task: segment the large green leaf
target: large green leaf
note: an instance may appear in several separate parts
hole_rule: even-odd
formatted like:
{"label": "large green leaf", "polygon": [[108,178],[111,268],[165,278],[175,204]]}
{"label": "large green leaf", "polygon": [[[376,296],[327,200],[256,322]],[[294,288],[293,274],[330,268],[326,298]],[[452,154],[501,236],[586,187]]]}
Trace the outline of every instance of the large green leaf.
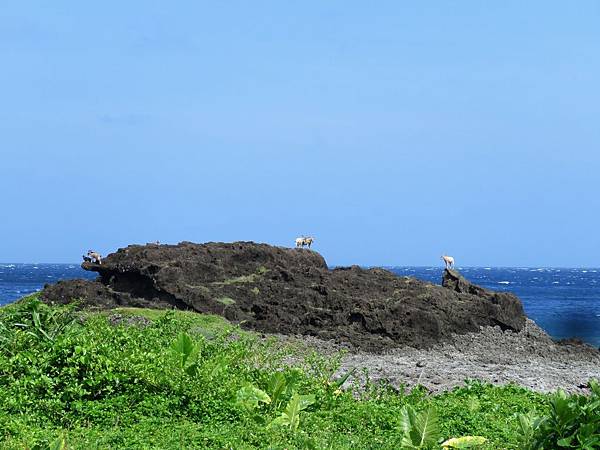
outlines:
{"label": "large green leaf", "polygon": [[250,384],[247,384],[238,390],[236,397],[236,402],[249,410],[252,410],[259,406],[259,402],[267,404],[271,403],[271,399],[267,393],[256,387]]}
{"label": "large green leaf", "polygon": [[304,410],[309,406],[315,403],[315,397],[312,393],[308,395],[298,395],[298,405],[299,411],[303,411]]}
{"label": "large green leaf", "polygon": [[276,425],[288,426],[294,433],[298,428],[300,421],[300,412],[302,411],[315,402],[315,395],[300,395],[295,392],[280,417],[273,420],[269,426],[270,427]]}
{"label": "large green leaf", "polygon": [[434,409],[430,407],[426,410],[418,413],[411,406],[407,405],[401,410],[400,425],[403,434],[401,442],[401,448],[406,449],[424,449],[432,446],[436,444],[440,438],[440,429],[437,415]]}
{"label": "large green leaf", "polygon": [[186,361],[189,358],[196,348],[190,336],[184,333],[180,333],[176,341],[172,344],[171,348],[180,355],[181,359],[181,367],[185,366]]}
{"label": "large green leaf", "polygon": [[285,375],[281,372],[275,372],[271,377],[268,385],[268,389],[270,393],[271,397],[273,403],[276,404],[281,396],[284,392],[286,387],[286,379]]}
{"label": "large green leaf", "polygon": [[412,441],[410,433],[411,429],[412,430],[415,419],[415,410],[409,405],[405,405],[402,409],[400,413],[400,427],[402,432],[401,447],[402,450],[410,450],[417,449],[416,445]]}
{"label": "large green leaf", "polygon": [[419,444],[419,448],[426,448],[437,443],[440,433],[438,418],[434,408],[430,407],[416,416],[416,421],[414,425],[414,430],[410,433],[413,437],[418,439]]}

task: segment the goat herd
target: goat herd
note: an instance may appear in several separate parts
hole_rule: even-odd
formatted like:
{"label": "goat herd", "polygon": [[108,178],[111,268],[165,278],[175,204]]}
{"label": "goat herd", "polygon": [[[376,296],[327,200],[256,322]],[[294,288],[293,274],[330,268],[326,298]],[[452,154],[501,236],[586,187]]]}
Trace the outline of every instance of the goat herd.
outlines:
{"label": "goat herd", "polygon": [[[312,244],[315,239],[311,236],[302,236],[295,239],[296,248],[303,248],[306,246],[310,249]],[[82,257],[85,262],[91,262],[101,264],[101,255],[93,250],[89,250],[87,254]],[[446,269],[454,268],[454,258],[446,255],[442,255],[441,258],[444,261]],[[159,244],[158,240],[155,244]]]}

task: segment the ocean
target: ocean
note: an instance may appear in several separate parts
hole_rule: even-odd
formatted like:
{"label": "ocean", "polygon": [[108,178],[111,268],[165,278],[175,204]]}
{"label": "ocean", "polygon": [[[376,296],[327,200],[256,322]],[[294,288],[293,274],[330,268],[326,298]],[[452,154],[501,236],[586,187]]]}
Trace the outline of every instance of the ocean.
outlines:
{"label": "ocean", "polygon": [[[600,269],[566,268],[520,268],[466,267],[457,269],[468,279],[474,283],[490,289],[513,292],[522,300],[527,315],[555,339],[578,338],[600,348]],[[85,271],[77,264],[0,264],[0,305],[9,303],[39,290],[47,283],[53,283],[62,279],[81,278],[94,279],[97,274]],[[397,274],[404,276],[413,276],[419,279],[441,284],[442,267],[386,267]]]}

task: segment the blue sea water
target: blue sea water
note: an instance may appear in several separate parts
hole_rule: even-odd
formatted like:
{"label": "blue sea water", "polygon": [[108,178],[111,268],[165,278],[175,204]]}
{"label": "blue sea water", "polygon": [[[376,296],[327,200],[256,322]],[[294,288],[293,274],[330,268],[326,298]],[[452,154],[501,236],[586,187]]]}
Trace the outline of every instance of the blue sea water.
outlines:
{"label": "blue sea water", "polygon": [[[521,298],[527,315],[556,339],[571,338],[579,338],[595,346],[600,346],[600,269],[562,268],[477,268],[467,267],[458,269],[469,280],[484,287],[500,291],[511,291]],[[53,283],[62,279],[82,278],[94,279],[96,274],[82,270],[78,264],[0,264],[0,305],[8,303],[40,290],[46,283]],[[439,284],[441,281],[442,267],[389,267],[396,275],[411,276]]]}
{"label": "blue sea water", "polygon": [[72,279],[76,278],[95,279],[97,274],[83,270],[79,264],[0,264],[0,305],[12,302],[22,297],[36,292],[42,289],[45,284],[55,283],[60,280]]}

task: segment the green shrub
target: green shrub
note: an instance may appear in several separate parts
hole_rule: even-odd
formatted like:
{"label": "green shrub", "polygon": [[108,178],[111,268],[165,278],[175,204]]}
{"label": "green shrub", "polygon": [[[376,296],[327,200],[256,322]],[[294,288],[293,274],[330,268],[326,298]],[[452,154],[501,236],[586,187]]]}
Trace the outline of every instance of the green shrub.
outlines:
{"label": "green shrub", "polygon": [[[478,435],[487,438],[482,448],[522,449],[526,419],[519,421],[517,415],[550,417],[532,426],[531,438],[540,440],[543,432],[545,449],[553,442],[593,445],[592,425],[597,424],[597,387],[592,401],[586,397],[550,397],[513,386],[496,387],[474,382],[441,395],[431,396],[423,389],[399,390],[386,383],[360,382],[354,371],[337,378],[340,357],[326,357],[272,340],[262,340],[227,323],[222,318],[177,311],[119,309],[119,314],[146,316],[149,322],[122,321],[115,325],[110,313],[81,313],[70,307],[49,307],[32,297],[0,310],[0,449],[44,449],[62,445],[72,449],[270,448],[395,449],[406,447],[439,448],[447,439]],[[437,417],[437,430],[432,430],[432,419],[423,427],[425,417]],[[451,440],[449,445],[466,445],[464,440]],[[585,423],[575,431],[576,421]],[[354,387],[340,389],[345,382]]]}
{"label": "green shrub", "polygon": [[592,380],[589,385],[591,392],[591,396],[578,395],[568,396],[562,391],[555,392],[550,399],[550,410],[548,414],[537,417],[533,414],[519,415],[519,424],[522,436],[521,443],[523,449],[566,448],[572,448],[592,450],[600,448],[600,386],[597,381]]}

